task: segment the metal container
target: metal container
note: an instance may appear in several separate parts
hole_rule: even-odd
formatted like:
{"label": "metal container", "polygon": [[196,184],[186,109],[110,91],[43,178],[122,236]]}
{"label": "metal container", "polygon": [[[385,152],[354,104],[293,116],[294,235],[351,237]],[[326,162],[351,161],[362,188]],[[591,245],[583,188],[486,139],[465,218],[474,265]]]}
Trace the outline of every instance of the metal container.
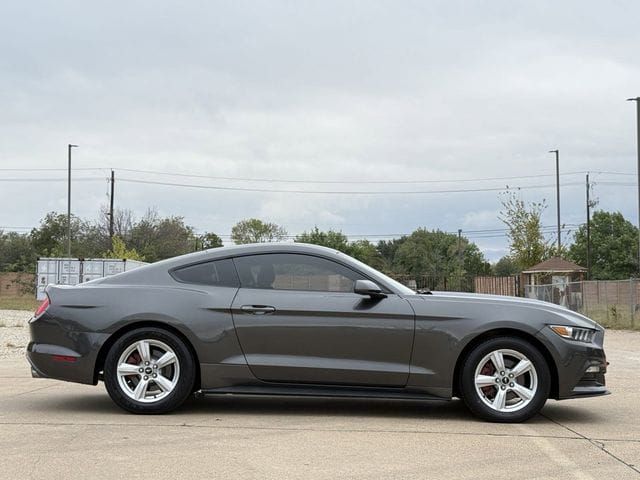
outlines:
{"label": "metal container", "polygon": [[66,258],[39,258],[37,262],[36,289],[36,296],[38,300],[44,299],[46,286],[50,284],[56,284],[75,285],[107,276],[113,275],[134,269],[147,264],[141,261],[122,259],[88,259]]}

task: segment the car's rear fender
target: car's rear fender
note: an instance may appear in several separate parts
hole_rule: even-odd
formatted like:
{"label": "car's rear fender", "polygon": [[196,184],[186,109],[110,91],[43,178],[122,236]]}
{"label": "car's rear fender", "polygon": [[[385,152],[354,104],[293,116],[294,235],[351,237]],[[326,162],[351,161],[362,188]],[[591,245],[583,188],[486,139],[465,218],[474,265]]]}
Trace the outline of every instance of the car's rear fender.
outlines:
{"label": "car's rear fender", "polygon": [[195,389],[200,389],[200,361],[192,342],[184,332],[175,326],[168,323],[150,320],[141,320],[125,324],[108,337],[101,347],[97,355],[94,366],[93,381],[94,385],[100,378],[101,373],[104,368],[104,363],[107,355],[113,344],[121,337],[128,332],[138,329],[150,328],[151,327],[163,329],[176,335],[186,346],[191,354],[197,369]]}

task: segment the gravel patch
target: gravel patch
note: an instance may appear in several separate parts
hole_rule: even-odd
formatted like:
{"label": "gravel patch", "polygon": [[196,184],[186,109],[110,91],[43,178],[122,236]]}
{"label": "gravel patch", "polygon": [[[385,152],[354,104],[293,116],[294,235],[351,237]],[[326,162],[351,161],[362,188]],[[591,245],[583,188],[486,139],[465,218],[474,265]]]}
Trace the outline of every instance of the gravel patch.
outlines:
{"label": "gravel patch", "polygon": [[23,310],[0,310],[0,327],[25,327],[33,314],[32,312]]}
{"label": "gravel patch", "polygon": [[29,339],[29,331],[26,327],[28,321],[31,317],[32,313],[28,311],[12,310],[0,310],[0,359],[9,358],[24,357]]}

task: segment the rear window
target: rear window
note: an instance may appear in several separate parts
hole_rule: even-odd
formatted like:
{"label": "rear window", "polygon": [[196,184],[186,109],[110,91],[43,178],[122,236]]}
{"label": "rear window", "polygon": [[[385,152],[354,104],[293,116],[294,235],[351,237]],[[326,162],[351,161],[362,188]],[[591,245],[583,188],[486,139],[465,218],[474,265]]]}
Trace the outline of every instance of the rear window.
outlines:
{"label": "rear window", "polygon": [[197,264],[177,269],[172,272],[173,277],[179,281],[187,283],[227,287],[239,287],[239,282],[233,262],[229,259],[215,261]]}

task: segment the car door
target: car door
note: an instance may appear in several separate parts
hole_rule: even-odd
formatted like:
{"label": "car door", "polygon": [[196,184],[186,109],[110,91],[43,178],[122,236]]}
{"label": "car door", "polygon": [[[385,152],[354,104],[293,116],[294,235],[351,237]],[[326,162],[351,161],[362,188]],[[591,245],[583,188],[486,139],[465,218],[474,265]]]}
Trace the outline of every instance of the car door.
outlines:
{"label": "car door", "polygon": [[404,386],[408,378],[414,331],[414,311],[406,300],[390,292],[386,298],[375,299],[353,293],[355,280],[365,278],[362,274],[344,265],[322,257],[304,254],[275,253],[244,256],[234,258],[241,286],[232,304],[232,314],[239,341],[247,362],[255,376],[264,381],[277,382],[396,387]]}

